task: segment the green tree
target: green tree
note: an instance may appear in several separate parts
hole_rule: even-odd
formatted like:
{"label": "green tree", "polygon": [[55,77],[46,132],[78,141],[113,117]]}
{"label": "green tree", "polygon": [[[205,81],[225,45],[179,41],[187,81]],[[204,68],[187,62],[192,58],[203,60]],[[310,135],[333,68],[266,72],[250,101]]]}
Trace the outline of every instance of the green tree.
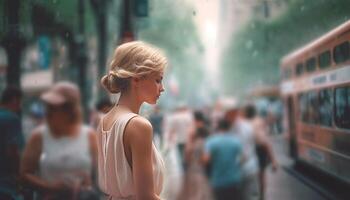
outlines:
{"label": "green tree", "polygon": [[254,18],[242,28],[239,32],[232,36],[229,48],[226,50],[224,58],[222,61],[223,72],[222,76],[223,84],[227,93],[242,93],[246,90],[261,84],[278,84],[279,80],[279,64],[282,57],[294,50],[308,43],[349,19],[350,17],[349,13],[350,5],[347,0],[335,0],[331,1],[325,0],[291,0],[287,2],[287,8],[284,13],[277,17],[272,19],[262,19]]}
{"label": "green tree", "polygon": [[179,83],[180,93],[179,99],[188,100],[195,101],[197,97],[196,91],[200,88],[203,80],[202,56],[203,48],[198,36],[193,19],[195,16],[193,9],[184,0],[179,1],[163,0],[150,0],[150,4],[151,6],[148,18],[144,20],[147,25],[143,27],[139,27],[138,34],[140,39],[156,45],[164,50],[169,60],[169,72],[177,78]]}

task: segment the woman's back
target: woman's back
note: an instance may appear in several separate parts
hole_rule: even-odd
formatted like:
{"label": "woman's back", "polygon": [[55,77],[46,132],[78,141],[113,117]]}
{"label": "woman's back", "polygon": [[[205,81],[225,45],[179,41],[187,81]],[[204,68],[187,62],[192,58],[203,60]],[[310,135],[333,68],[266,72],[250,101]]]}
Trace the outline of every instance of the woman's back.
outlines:
{"label": "woman's back", "polygon": [[[102,118],[98,131],[98,159],[99,183],[101,190],[113,199],[131,199],[135,198],[135,186],[133,182],[133,178],[132,167],[129,163],[126,154],[124,140],[124,135],[125,129],[132,118],[139,116],[134,113],[126,113],[120,114],[113,120],[109,119],[110,125],[110,129],[104,129],[104,118]],[[153,173],[153,177],[155,189],[155,193],[159,195],[161,191],[163,182],[163,176],[162,171],[163,167],[163,163],[159,154],[154,145],[153,145],[152,153]],[[110,118],[110,115],[105,116]]]}

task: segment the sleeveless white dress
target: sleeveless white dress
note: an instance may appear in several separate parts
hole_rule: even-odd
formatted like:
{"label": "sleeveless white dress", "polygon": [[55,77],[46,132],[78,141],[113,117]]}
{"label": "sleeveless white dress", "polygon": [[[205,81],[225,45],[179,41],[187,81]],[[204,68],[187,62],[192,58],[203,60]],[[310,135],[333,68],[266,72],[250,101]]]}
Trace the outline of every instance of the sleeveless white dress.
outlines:
{"label": "sleeveless white dress", "polygon": [[[105,131],[103,128],[103,117],[100,123],[98,134],[98,180],[100,188],[108,197],[108,199],[117,200],[130,200],[135,199],[135,194],[132,171],[125,155],[123,140],[123,136],[125,128],[128,123],[133,117],[138,115],[134,113],[129,113],[122,115],[117,119],[109,130]],[[152,144],[152,157],[155,192],[158,196],[160,194],[163,186],[163,178],[164,164],[160,154],[157,150],[154,144]]]}

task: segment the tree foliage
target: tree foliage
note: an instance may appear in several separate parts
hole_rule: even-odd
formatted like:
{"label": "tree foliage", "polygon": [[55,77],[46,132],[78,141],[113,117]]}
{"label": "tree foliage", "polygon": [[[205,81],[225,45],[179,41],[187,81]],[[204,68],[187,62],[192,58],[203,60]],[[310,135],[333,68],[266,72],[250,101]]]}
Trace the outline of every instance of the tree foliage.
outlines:
{"label": "tree foliage", "polygon": [[183,100],[190,98],[194,101],[195,95],[195,91],[199,88],[203,78],[203,73],[201,57],[203,50],[202,44],[199,39],[193,19],[195,16],[193,10],[184,0],[179,1],[163,0],[150,0],[150,4],[151,6],[148,18],[145,20],[146,26],[139,28],[138,35],[140,39],[151,43],[163,49],[167,55],[169,62],[169,75],[175,76],[179,84],[180,93],[179,98]]}
{"label": "tree foliage", "polygon": [[229,46],[222,61],[223,72],[222,76],[223,84],[227,93],[241,93],[245,90],[263,84],[278,84],[279,80],[279,63],[281,58],[292,51],[308,43],[349,19],[350,17],[349,13],[350,5],[347,0],[292,0],[287,2],[288,6],[284,13],[277,17],[272,19],[262,19],[254,18],[240,30],[237,34],[233,35]]}

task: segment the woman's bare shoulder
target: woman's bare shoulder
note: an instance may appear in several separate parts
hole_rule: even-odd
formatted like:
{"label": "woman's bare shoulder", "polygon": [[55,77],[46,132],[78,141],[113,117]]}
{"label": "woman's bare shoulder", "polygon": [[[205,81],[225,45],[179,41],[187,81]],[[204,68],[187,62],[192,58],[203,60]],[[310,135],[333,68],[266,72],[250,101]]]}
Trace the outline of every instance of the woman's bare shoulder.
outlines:
{"label": "woman's bare shoulder", "polygon": [[29,152],[31,153],[35,152],[37,153],[41,152],[42,147],[43,135],[43,127],[41,126],[36,128],[35,128],[32,132],[30,137],[25,147],[24,154],[28,154]]}
{"label": "woman's bare shoulder", "polygon": [[43,126],[39,126],[35,128],[31,133],[31,135],[29,139],[29,142],[34,143],[41,143],[42,138],[43,136],[42,137],[44,127]]}
{"label": "woman's bare shoulder", "polygon": [[125,129],[125,133],[126,133],[128,137],[137,139],[138,138],[144,138],[142,139],[148,138],[152,138],[153,131],[151,123],[145,118],[141,116],[138,115],[129,120],[129,121]]}
{"label": "woman's bare shoulder", "polygon": [[136,130],[152,131],[152,126],[150,122],[145,118],[141,116],[138,115],[134,117],[128,122],[127,129],[132,130]]}

